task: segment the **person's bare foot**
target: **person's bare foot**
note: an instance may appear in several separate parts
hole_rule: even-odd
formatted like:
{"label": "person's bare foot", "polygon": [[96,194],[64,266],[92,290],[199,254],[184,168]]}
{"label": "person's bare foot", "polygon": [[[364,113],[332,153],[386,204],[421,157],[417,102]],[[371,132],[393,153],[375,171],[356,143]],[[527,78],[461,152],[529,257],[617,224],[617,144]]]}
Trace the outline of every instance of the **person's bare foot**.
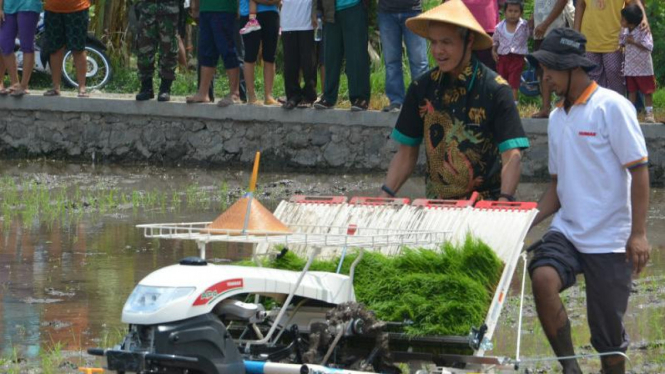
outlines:
{"label": "person's bare foot", "polygon": [[269,106],[274,106],[279,105],[279,102],[276,100],[271,96],[267,96],[264,100],[264,105]]}
{"label": "person's bare foot", "polygon": [[225,97],[218,101],[217,106],[220,107],[227,107],[231,105],[235,105],[243,103],[242,102],[239,97],[240,96],[229,94],[225,96]]}
{"label": "person's bare foot", "polygon": [[186,97],[186,103],[190,104],[199,103],[209,103],[210,101],[209,97],[206,95],[195,94],[197,95]]}
{"label": "person's bare foot", "polygon": [[43,96],[52,97],[56,96],[60,96],[60,92],[59,89],[52,88],[43,93]]}
{"label": "person's bare foot", "polygon": [[16,89],[11,93],[10,92],[10,96],[17,97],[21,97],[25,95],[29,95],[30,93],[28,89],[21,86],[20,86]]}
{"label": "person's bare foot", "polygon": [[11,94],[17,90],[21,89],[21,88],[20,84],[13,84],[15,85],[11,85],[8,87],[0,86],[0,95],[6,95]]}
{"label": "person's bare foot", "polygon": [[532,114],[531,118],[539,119],[544,119],[549,118],[550,110],[550,108],[544,108],[539,111],[533,114]]}

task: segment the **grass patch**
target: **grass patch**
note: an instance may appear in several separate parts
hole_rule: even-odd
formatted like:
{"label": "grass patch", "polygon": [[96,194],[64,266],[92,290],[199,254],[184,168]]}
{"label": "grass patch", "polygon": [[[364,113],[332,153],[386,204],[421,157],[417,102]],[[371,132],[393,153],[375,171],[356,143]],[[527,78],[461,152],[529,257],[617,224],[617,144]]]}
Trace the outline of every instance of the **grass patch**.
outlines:
{"label": "grass patch", "polygon": [[[439,250],[407,249],[400,256],[390,257],[374,252],[366,252],[356,269],[354,287],[357,300],[373,310],[379,319],[394,322],[412,321],[413,325],[405,326],[405,332],[413,336],[436,335],[467,335],[472,327],[482,326],[503,268],[503,264],[486,244],[468,237],[459,248],[447,242]],[[302,270],[307,261],[288,251],[284,257],[264,261],[263,266],[296,271]],[[335,272],[339,262],[339,258],[328,261],[318,260],[313,262],[310,271]],[[344,259],[341,272],[348,275],[351,264],[357,257],[357,253],[352,253]],[[252,261],[242,261],[239,265],[254,266]]]}

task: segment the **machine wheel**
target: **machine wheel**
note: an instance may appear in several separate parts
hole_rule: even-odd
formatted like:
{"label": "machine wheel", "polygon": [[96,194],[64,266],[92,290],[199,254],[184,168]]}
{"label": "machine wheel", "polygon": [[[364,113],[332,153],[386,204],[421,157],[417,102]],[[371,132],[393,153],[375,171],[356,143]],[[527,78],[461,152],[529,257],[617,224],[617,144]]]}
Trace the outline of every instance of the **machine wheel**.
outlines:
{"label": "machine wheel", "polygon": [[[364,305],[351,302],[338,305],[326,314],[326,323],[322,323],[312,326],[309,338],[309,350],[303,354],[303,362],[317,364],[321,363],[331,346],[339,352],[337,357],[341,358],[335,364],[351,370],[367,371],[372,370],[383,373],[396,373],[400,371],[392,362],[388,345],[388,336],[385,331],[385,323],[376,319],[373,313],[366,309]],[[361,348],[352,342],[354,338],[359,338],[370,343]],[[344,337],[335,345],[335,339],[340,331],[344,331]]]}

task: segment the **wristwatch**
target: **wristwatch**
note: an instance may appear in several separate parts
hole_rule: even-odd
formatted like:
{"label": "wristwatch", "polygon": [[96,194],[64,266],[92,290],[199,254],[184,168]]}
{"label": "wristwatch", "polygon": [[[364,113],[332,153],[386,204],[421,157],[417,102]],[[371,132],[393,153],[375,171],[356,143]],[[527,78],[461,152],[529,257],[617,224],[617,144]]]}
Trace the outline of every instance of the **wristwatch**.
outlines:
{"label": "wristwatch", "polygon": [[516,201],[515,197],[512,195],[504,193],[500,193],[499,198],[504,198],[510,202],[512,202]]}

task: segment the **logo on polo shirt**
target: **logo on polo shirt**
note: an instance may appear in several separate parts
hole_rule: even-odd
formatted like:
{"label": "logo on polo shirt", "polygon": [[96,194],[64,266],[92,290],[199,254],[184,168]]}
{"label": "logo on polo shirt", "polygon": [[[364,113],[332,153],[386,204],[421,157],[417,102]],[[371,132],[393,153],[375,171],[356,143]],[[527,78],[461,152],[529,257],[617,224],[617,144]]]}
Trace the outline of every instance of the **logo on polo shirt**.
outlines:
{"label": "logo on polo shirt", "polygon": [[587,136],[594,137],[598,134],[596,132],[582,131],[581,130],[578,134],[581,136]]}

